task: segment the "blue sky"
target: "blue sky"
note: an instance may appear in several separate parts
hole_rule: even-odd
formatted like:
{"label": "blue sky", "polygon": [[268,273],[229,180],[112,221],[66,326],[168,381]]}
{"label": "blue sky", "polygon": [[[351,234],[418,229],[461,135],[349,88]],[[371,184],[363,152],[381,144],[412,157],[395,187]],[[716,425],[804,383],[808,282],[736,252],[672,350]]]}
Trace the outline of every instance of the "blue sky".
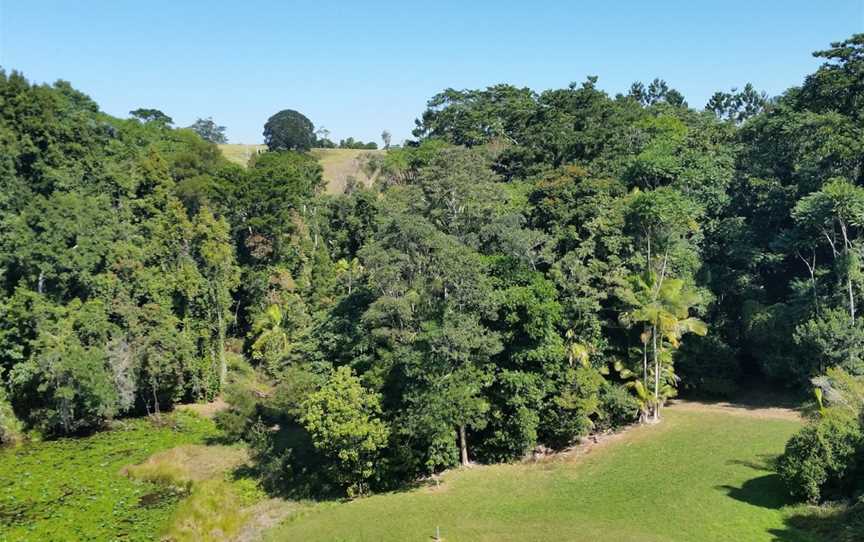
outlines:
{"label": "blue sky", "polygon": [[601,87],[611,93],[624,92],[635,79],[648,81],[659,75],[684,94],[692,106],[702,107],[712,92],[750,82],[774,95],[799,82],[819,64],[809,53],[864,30],[864,0],[632,1],[548,1],[326,2],[250,2],[131,0],[96,1],[0,0],[0,67],[21,70],[31,81],[50,82],[62,77],[93,97],[106,112],[120,116],[137,107],[157,107],[173,117],[178,125],[188,125],[197,118],[210,116],[227,127],[231,142],[259,143],[263,124],[270,114],[287,107],[302,111],[317,125],[328,128],[336,139],[350,136],[378,140],[382,129],[390,130],[396,142],[408,136],[428,97],[446,87],[474,88],[505,82],[536,89],[559,88],[595,73]]}

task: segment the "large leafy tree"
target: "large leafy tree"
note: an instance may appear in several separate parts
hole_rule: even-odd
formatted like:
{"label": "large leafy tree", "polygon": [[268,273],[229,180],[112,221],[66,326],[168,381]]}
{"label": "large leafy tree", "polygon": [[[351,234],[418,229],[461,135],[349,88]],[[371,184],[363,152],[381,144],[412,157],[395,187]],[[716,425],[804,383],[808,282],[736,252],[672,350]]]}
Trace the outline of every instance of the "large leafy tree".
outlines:
{"label": "large leafy tree", "polygon": [[200,118],[188,128],[200,135],[205,140],[212,143],[219,144],[227,143],[227,138],[225,134],[226,128],[227,127],[218,125],[210,116],[206,119]]}
{"label": "large leafy tree", "polygon": [[294,110],[286,109],[276,113],[269,118],[265,124],[263,133],[265,143],[271,151],[287,150],[304,151],[309,150],[314,144],[316,140],[314,125],[306,116]]}
{"label": "large leafy tree", "polygon": [[379,396],[366,390],[347,366],[336,370],[321,389],[308,396],[303,404],[302,423],[311,436],[314,446],[333,462],[334,476],[352,497],[368,493],[369,479],[374,476],[377,456],[387,443],[388,429],[381,419],[381,409]]}

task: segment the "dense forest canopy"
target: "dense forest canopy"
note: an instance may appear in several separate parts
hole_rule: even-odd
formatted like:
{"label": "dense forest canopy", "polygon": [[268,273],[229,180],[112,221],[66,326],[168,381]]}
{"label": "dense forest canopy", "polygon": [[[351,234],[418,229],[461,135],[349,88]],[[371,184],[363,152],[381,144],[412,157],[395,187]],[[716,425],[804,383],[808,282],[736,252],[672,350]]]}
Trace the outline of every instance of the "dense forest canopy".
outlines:
{"label": "dense forest canopy", "polygon": [[597,77],[544,92],[504,84],[476,90],[447,89],[430,99],[409,145],[369,157],[368,167],[378,173],[374,187],[353,186],[341,196],[324,195],[321,166],[307,151],[319,139],[310,120],[293,109],[276,113],[264,129],[270,151],[254,156],[247,169],[226,162],[213,142],[224,142],[223,129],[208,118],[181,130],[159,109],[137,109],[130,119],[113,118],[66,82],[33,86],[18,72],[0,72],[0,434],[9,441],[21,427],[52,436],[92,431],[118,416],[158,412],[176,404],[224,396],[231,405],[218,421],[232,437],[248,441],[268,486],[299,496],[387,489],[458,464],[514,460],[539,445],[561,449],[587,433],[660,417],[663,404],[682,390],[723,396],[751,382],[802,390],[827,370],[835,382],[864,373],[864,272],[864,34],[815,54],[825,62],[799,86],[771,99],[751,86],[716,93],[701,111],[660,78],[613,97],[597,88]]}

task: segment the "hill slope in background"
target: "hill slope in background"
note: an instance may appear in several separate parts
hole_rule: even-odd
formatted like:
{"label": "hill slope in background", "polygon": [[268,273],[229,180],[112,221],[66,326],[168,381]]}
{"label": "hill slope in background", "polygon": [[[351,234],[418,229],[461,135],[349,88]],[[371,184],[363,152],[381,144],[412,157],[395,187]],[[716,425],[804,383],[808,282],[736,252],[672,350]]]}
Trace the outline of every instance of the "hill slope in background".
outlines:
{"label": "hill slope in background", "polygon": [[[383,153],[383,150],[332,149],[312,149],[312,153],[321,163],[327,193],[334,194],[342,193],[351,177],[367,186],[373,183],[377,175],[368,175],[364,170],[363,165],[365,156]],[[266,145],[234,144],[222,144],[217,146],[227,159],[245,167],[252,156],[267,149]]]}

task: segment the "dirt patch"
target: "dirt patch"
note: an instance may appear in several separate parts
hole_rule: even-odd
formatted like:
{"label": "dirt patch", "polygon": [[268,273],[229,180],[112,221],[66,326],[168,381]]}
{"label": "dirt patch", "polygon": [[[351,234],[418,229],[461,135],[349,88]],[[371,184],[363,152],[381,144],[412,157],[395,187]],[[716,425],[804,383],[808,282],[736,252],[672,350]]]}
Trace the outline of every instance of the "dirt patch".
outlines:
{"label": "dirt patch", "polygon": [[273,498],[258,503],[244,510],[245,515],[251,519],[243,525],[239,534],[232,539],[232,542],[254,542],[262,539],[264,533],[280,523],[297,510],[297,504],[279,499]]}
{"label": "dirt patch", "polygon": [[217,397],[214,401],[207,403],[194,403],[177,405],[174,410],[192,412],[204,418],[211,419],[219,412],[223,411],[229,408],[230,405],[220,397]]}
{"label": "dirt patch", "polygon": [[781,419],[795,421],[800,421],[802,418],[801,412],[794,408],[778,406],[752,406],[743,404],[720,401],[712,403],[682,400],[674,400],[667,408],[673,410],[695,412],[717,412],[763,419]]}

